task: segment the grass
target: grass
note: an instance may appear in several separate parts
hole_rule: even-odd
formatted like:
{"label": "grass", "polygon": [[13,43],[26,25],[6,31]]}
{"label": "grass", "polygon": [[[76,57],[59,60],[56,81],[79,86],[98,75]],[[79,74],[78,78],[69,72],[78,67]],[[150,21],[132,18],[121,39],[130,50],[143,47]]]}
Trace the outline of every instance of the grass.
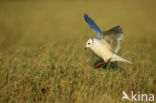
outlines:
{"label": "grass", "polygon": [[[156,56],[155,51],[156,39],[155,18],[156,18],[155,9],[156,9],[154,0],[139,0],[134,2],[122,0],[118,1],[88,1],[82,2],[84,1],[40,2],[1,2],[0,5],[0,103],[29,103],[33,102],[38,103],[74,103],[126,103],[129,101],[121,100],[122,96],[122,91],[126,91],[129,95],[132,90],[136,93],[140,92],[143,93],[151,93],[156,94]],[[107,70],[99,69],[94,69],[93,65],[98,58],[89,50],[85,51],[84,48],[86,41],[91,37],[95,37],[94,33],[89,28],[85,22],[83,16],[84,13],[88,13],[104,31],[116,25],[121,25],[125,34],[125,38],[121,43],[121,48],[119,55],[134,63],[131,65],[124,63],[118,63],[118,68],[110,70],[107,76]]]}

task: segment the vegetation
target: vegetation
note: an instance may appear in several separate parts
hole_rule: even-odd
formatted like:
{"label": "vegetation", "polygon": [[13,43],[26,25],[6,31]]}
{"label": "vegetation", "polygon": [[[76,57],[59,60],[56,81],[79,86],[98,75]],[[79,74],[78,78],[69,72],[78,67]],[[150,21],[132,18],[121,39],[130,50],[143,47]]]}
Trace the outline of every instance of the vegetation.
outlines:
{"label": "vegetation", "polygon": [[[0,103],[32,103],[30,102],[39,103],[85,103],[127,103],[127,100],[121,100],[123,95],[122,90],[129,94],[133,91],[136,93],[151,93],[156,94],[156,51],[155,47],[156,43],[156,31],[155,27],[156,27],[155,1],[153,0],[145,1],[147,0],[128,1],[122,0],[116,1],[111,0],[107,1],[66,1],[28,2],[13,1],[7,2],[0,2]],[[93,33],[85,22],[83,16],[84,13],[86,13],[95,20],[102,30],[106,30],[117,25],[122,27],[125,34],[124,40],[121,41],[121,49],[119,53],[120,56],[134,63],[132,65],[120,62],[118,62],[118,67],[109,71],[101,68],[95,69],[93,65],[99,58],[89,50],[85,51],[84,48],[86,41],[91,37],[95,37],[94,33]]]}

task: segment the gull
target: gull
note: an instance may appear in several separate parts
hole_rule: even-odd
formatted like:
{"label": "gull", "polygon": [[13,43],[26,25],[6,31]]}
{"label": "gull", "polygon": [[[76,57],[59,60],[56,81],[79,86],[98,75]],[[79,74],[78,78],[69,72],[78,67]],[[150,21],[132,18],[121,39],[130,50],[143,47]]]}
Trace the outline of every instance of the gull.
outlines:
{"label": "gull", "polygon": [[108,30],[103,32],[101,30],[91,18],[86,14],[84,14],[84,18],[85,20],[93,31],[95,32],[96,36],[96,38],[90,38],[86,43],[85,49],[86,48],[90,48],[97,56],[101,57],[104,61],[104,63],[100,63],[96,65],[96,67],[101,66],[99,65],[104,64],[108,62],[108,61],[112,61],[112,62],[116,61],[120,61],[125,62],[131,64],[131,62],[117,55],[118,52],[120,48],[120,40],[122,40],[124,36],[123,32],[120,26],[116,26],[111,29]]}

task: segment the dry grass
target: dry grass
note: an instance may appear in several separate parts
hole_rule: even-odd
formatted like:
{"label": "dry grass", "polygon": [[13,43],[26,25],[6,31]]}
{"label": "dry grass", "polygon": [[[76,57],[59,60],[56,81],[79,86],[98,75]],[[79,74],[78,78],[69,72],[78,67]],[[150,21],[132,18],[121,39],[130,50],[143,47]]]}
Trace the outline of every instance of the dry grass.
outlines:
{"label": "dry grass", "polygon": [[[156,21],[155,20],[156,16],[155,9],[156,9],[154,0],[153,1],[139,0],[134,2],[125,0],[115,1],[101,1],[97,2],[93,1],[87,2],[80,1],[56,2],[1,2],[0,5],[0,102],[3,103],[9,102],[10,103],[27,103],[31,102],[40,103],[60,103],[64,102],[69,103],[75,102],[76,103],[111,103],[116,102],[114,103],[128,102],[121,100],[123,90],[129,93],[133,90],[137,93],[139,91],[142,93],[152,93],[156,94],[156,59],[155,48],[156,42],[155,38],[156,28]],[[83,13],[88,13],[104,31],[116,25],[121,25],[125,33],[125,37],[121,44],[121,49],[119,54],[123,57],[133,62],[132,66],[124,63],[118,63],[118,68],[110,71],[106,78],[107,71],[102,69],[97,70],[92,67],[97,58],[91,51],[84,51],[85,42],[89,38],[94,36],[93,32],[89,29],[83,18]]]}

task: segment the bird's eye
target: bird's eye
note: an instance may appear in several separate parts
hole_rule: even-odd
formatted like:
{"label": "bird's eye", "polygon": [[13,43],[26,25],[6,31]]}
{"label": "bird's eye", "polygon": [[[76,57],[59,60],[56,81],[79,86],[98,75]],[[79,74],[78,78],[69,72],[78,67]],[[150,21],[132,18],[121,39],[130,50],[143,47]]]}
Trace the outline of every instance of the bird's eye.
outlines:
{"label": "bird's eye", "polygon": [[87,44],[90,45],[90,43]]}

